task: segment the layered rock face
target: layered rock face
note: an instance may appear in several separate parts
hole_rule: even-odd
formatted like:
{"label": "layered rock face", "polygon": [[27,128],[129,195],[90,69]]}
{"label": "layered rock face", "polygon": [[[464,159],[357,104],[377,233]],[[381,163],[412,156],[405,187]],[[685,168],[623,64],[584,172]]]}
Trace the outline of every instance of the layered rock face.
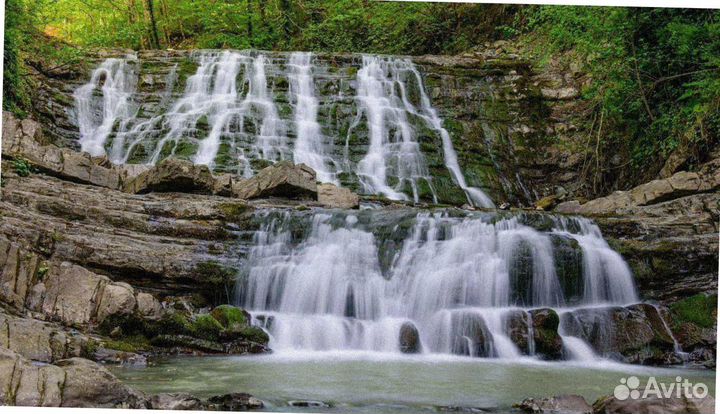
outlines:
{"label": "layered rock face", "polygon": [[[168,156],[212,164],[214,171],[244,174],[262,169],[271,161],[283,159],[305,162],[320,173],[321,181],[341,184],[355,191],[367,192],[382,187],[362,174],[376,178],[367,158],[377,150],[384,151],[389,174],[384,184],[420,200],[460,204],[468,201],[448,162],[447,144],[455,149],[460,174],[465,185],[483,188],[494,200],[526,205],[553,185],[542,181],[572,184],[574,160],[565,161],[554,171],[547,170],[548,154],[537,153],[549,136],[574,128],[564,113],[564,107],[578,96],[579,81],[532,73],[529,63],[510,53],[471,54],[457,57],[378,58],[356,55],[312,55],[257,52],[228,55],[219,52],[145,51],[128,55],[121,51],[110,51],[88,59],[87,66],[69,79],[44,79],[36,106],[51,141],[77,150],[82,137],[78,124],[95,122],[107,137],[104,147],[112,162],[133,163],[156,162]],[[95,109],[105,93],[115,96],[114,118],[103,121]],[[204,112],[202,100],[214,101],[227,112]],[[381,136],[393,143],[404,142],[405,148],[374,147]],[[211,86],[201,82],[215,76],[211,65],[220,65],[228,78],[213,78]],[[200,141],[220,134],[220,138],[208,154]],[[414,171],[405,171],[393,163],[394,151],[403,163],[412,162]],[[85,88],[91,70],[96,69],[91,80],[98,83],[96,90]],[[243,105],[236,109],[221,96],[231,96]],[[188,106],[197,109],[198,116],[183,115]],[[98,85],[111,80],[101,92]],[[387,105],[386,113],[374,112]],[[231,95],[219,95],[222,87]]]}

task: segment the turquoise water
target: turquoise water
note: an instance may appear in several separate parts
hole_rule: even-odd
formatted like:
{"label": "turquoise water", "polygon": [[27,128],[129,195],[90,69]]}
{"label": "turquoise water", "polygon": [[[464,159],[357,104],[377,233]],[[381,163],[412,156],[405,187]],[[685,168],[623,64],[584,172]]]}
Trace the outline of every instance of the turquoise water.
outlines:
{"label": "turquoise water", "polygon": [[[529,397],[543,397],[561,394],[580,394],[591,404],[602,395],[611,394],[622,378],[634,375],[644,384],[649,376],[655,376],[657,380],[672,383],[678,375],[693,382],[704,382],[713,396],[715,388],[715,371],[675,368],[655,368],[604,362],[589,364],[576,364],[569,362],[542,362],[526,359],[512,361],[445,356],[399,356],[395,354],[357,353],[344,351],[335,353],[295,353],[282,355],[217,357],[174,357],[155,361],[147,368],[113,367],[112,371],[126,383],[148,393],[187,392],[202,397],[233,392],[247,392],[263,400],[268,411],[357,412],[396,413],[445,411],[447,406],[488,409],[498,412],[509,412],[513,404]],[[321,408],[299,408],[288,405],[293,400],[325,401],[331,407]]]}

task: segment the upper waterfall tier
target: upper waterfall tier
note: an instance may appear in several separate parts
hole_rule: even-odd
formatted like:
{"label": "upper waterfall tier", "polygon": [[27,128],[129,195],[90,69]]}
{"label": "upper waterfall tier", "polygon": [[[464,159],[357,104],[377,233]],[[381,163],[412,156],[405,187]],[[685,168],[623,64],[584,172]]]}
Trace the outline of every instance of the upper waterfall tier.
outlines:
{"label": "upper waterfall tier", "polygon": [[453,143],[453,139],[439,113],[433,106],[421,70],[408,58],[372,56],[353,56],[340,63],[308,53],[281,53],[222,51],[199,51],[170,62],[161,68],[151,67],[135,55],[104,60],[92,73],[88,83],[78,87],[74,93],[74,117],[78,126],[80,148],[94,155],[107,155],[113,163],[155,163],[168,156],[186,158],[220,172],[233,172],[247,177],[272,162],[288,159],[307,164],[317,171],[319,180],[347,186],[365,194],[376,194],[399,200],[460,203],[467,202],[477,206],[492,207],[494,202],[478,187],[485,185],[483,178],[464,171]]}

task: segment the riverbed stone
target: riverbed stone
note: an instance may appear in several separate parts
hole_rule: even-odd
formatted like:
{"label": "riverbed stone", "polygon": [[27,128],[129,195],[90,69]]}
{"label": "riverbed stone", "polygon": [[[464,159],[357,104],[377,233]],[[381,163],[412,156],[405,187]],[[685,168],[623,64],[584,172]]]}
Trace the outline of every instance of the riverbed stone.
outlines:
{"label": "riverbed stone", "polygon": [[165,393],[159,394],[150,397],[149,400],[150,408],[158,410],[203,410],[204,406],[201,400],[187,393]]}
{"label": "riverbed stone", "polygon": [[208,398],[206,405],[207,409],[219,411],[244,411],[260,409],[264,407],[264,405],[262,401],[246,393],[231,393]]}
{"label": "riverbed stone", "polygon": [[649,414],[653,413],[674,414],[711,414],[715,413],[715,401],[713,397],[709,395],[701,399],[672,396],[668,398],[659,398],[654,395],[650,395],[646,398],[620,400],[612,396],[600,397],[593,405],[594,414],[641,414],[645,413]]}
{"label": "riverbed stone", "polygon": [[528,398],[519,403],[512,405],[525,413],[543,413],[566,414],[593,414],[593,409],[582,396],[576,395],[560,395],[548,398]]}
{"label": "riverbed stone", "polygon": [[94,362],[83,358],[73,358],[59,361],[56,365],[65,372],[65,379],[62,397],[62,407],[120,408],[146,408],[146,402],[142,394],[128,387],[121,382],[105,368]]}

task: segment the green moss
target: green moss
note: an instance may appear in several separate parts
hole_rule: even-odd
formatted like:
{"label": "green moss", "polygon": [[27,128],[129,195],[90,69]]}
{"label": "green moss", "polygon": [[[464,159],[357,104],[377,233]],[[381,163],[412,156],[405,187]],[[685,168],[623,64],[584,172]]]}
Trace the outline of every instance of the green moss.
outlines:
{"label": "green moss", "polygon": [[221,305],[212,310],[211,314],[214,319],[218,321],[223,328],[235,329],[239,326],[243,326],[248,325],[248,321],[242,309],[231,305]]}
{"label": "green moss", "polygon": [[680,322],[690,322],[704,328],[710,328],[715,326],[717,311],[717,294],[710,295],[698,294],[675,303],[670,306],[670,308]]}
{"label": "green moss", "polygon": [[244,339],[253,342],[263,344],[267,344],[269,340],[267,333],[262,329],[258,327],[254,326],[250,326],[240,331],[240,336]]}
{"label": "green moss", "polygon": [[89,339],[88,341],[82,344],[81,349],[81,355],[85,358],[92,359],[92,357],[99,348],[99,342],[93,339]]}
{"label": "green moss", "polygon": [[204,277],[200,278],[207,284],[213,287],[216,287],[234,283],[236,272],[232,269],[226,267],[215,261],[199,262],[195,268],[195,272],[200,274]]}
{"label": "green moss", "polygon": [[163,334],[170,335],[180,334],[182,335],[191,334],[194,332],[194,328],[185,315],[178,312],[164,315],[158,322],[154,323],[153,335]]}
{"label": "green moss", "polygon": [[238,202],[234,202],[230,203],[223,203],[218,205],[218,209],[222,212],[226,219],[232,220],[241,218],[247,212],[249,208],[246,204]]}
{"label": "green moss", "polygon": [[217,341],[220,335],[223,330],[223,326],[210,314],[203,314],[197,316],[193,322],[192,326],[195,333],[195,337],[208,340]]}
{"label": "green moss", "polygon": [[136,353],[145,350],[149,347],[149,343],[146,337],[139,335],[135,335],[137,336],[128,337],[121,340],[108,340],[104,341],[103,345],[105,348],[124,352],[131,352]]}

